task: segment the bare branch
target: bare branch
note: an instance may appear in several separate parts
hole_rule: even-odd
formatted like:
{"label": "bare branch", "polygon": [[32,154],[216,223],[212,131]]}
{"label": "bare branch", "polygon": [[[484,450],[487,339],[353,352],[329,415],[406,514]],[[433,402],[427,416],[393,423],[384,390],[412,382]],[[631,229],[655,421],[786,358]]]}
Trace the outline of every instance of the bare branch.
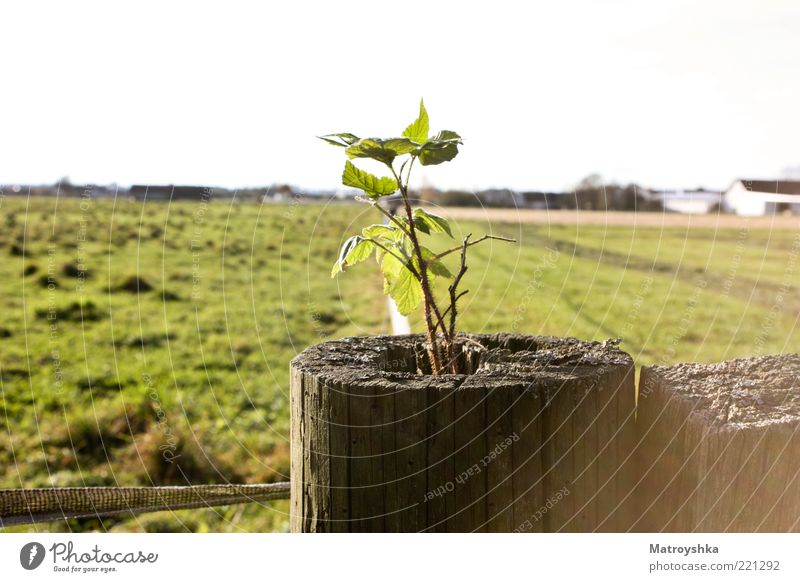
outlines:
{"label": "bare branch", "polygon": [[[451,311],[452,305],[448,305],[448,307],[442,313],[442,318],[446,318],[448,314]],[[456,298],[456,300],[458,300],[465,295],[469,293],[469,290],[465,290],[461,292],[460,292]],[[441,321],[440,319],[437,323],[438,328],[441,324],[442,319]]]}
{"label": "bare branch", "polygon": [[466,253],[469,246],[469,239],[472,234],[467,234],[462,243],[461,247],[461,261],[459,270],[449,288],[450,305],[440,317],[439,323],[444,326],[444,317],[449,314],[449,324],[447,334],[450,339],[447,356],[448,360],[447,364],[453,374],[459,373],[457,362],[457,355],[455,351],[456,346],[455,341],[456,321],[458,312],[457,307],[457,301],[469,291],[458,293],[458,286],[468,268],[466,262]]}
{"label": "bare branch", "polygon": [[[516,239],[509,238],[495,235],[484,235],[466,245],[468,246],[473,246],[477,244],[486,240],[497,240],[506,242],[517,243]],[[453,247],[434,256],[433,259],[440,259],[454,252],[458,251],[462,249],[462,245],[458,245],[460,246]]]}
{"label": "bare branch", "polygon": [[468,268],[466,262],[466,254],[470,244],[469,239],[472,234],[467,234],[463,240],[461,248],[461,257],[459,270],[449,288],[450,299],[449,328],[450,337],[454,337],[457,314],[457,301],[460,297],[457,293],[457,288]]}

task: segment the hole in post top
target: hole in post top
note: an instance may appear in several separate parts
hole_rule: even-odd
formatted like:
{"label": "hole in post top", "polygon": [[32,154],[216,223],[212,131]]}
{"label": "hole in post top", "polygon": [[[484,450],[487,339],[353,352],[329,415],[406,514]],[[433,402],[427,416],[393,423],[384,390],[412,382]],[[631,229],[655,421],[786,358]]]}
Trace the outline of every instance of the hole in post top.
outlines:
{"label": "hole in post top", "polygon": [[[538,349],[536,338],[520,336],[501,336],[458,334],[455,341],[456,349],[455,373],[461,375],[470,375],[476,373],[482,363],[490,357],[490,353],[501,349],[511,353],[522,352],[532,352]],[[408,373],[422,375],[430,375],[432,370],[425,336],[402,336],[401,341],[393,341],[386,348],[380,366],[381,371]]]}

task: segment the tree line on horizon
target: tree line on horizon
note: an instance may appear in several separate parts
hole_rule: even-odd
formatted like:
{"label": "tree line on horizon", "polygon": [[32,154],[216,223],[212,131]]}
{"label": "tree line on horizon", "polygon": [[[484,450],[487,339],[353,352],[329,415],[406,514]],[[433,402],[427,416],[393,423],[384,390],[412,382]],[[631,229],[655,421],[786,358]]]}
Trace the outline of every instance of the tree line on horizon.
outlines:
{"label": "tree line on horizon", "polygon": [[[659,199],[655,199],[648,190],[635,184],[606,183],[599,175],[593,174],[580,181],[572,191],[563,192],[547,191],[519,191],[506,188],[493,188],[476,191],[454,189],[440,190],[431,186],[410,192],[420,202],[443,206],[519,208],[639,211],[663,211],[663,204]],[[136,199],[161,200],[207,200],[211,198],[235,198],[246,201],[278,202],[301,199],[334,198],[344,202],[351,199],[340,191],[310,191],[287,184],[235,189],[210,186],[180,185],[134,185],[127,187],[111,185],[76,184],[64,178],[54,184],[46,185],[28,185],[0,186],[0,193],[15,195],[79,197],[104,197],[123,196]]]}

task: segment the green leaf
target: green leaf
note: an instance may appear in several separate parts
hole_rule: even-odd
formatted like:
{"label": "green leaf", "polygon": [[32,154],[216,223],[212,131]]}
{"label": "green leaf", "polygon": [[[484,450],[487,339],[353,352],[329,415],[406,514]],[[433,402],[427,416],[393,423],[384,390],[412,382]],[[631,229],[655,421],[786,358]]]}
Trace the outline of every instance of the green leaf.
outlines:
{"label": "green leaf", "polygon": [[350,133],[336,133],[334,134],[329,134],[322,136],[318,136],[318,138],[332,145],[340,147],[347,147],[358,141],[358,137]]}
{"label": "green leaf", "polygon": [[[422,286],[409,268],[408,264],[393,254],[385,253],[382,256],[381,267],[384,277],[384,292],[394,299],[401,314],[407,315],[419,305],[423,298]],[[440,261],[433,261],[428,265],[432,272],[441,276],[448,276],[452,277]],[[423,256],[432,257],[436,256],[429,249],[423,248]],[[398,254],[401,252],[395,247]],[[415,260],[414,264],[418,267]]]}
{"label": "green leaf", "polygon": [[390,294],[397,305],[398,311],[403,315],[408,315],[420,304],[423,299],[423,293],[421,285],[408,269],[403,269],[398,277],[391,286]]}
{"label": "green leaf", "polygon": [[429,271],[433,273],[434,275],[450,279],[452,279],[453,275],[450,271],[444,264],[441,260],[433,260],[427,263]]}
{"label": "green leaf", "polygon": [[382,237],[391,239],[394,235],[394,233],[397,229],[396,227],[382,224],[374,224],[362,229],[362,236],[369,238],[378,238]]}
{"label": "green leaf", "polygon": [[420,147],[415,154],[419,159],[421,164],[425,166],[432,165],[437,165],[455,158],[458,153],[458,147],[462,142],[460,136],[455,132],[447,130],[442,130],[435,136]]}
{"label": "green leaf", "polygon": [[361,239],[350,251],[347,255],[346,260],[346,265],[349,266],[353,265],[368,259],[377,247],[373,241],[369,239]]}
{"label": "green leaf", "polygon": [[453,131],[447,130],[442,130],[430,141],[441,142],[450,142],[455,143],[459,145],[462,144],[460,135]]}
{"label": "green leaf", "polygon": [[425,234],[440,233],[444,233],[453,238],[450,226],[446,219],[438,215],[426,211],[422,208],[416,208],[413,213],[414,217],[414,226]]}
{"label": "green leaf", "polygon": [[385,253],[382,264],[382,270],[384,274],[384,292],[390,295],[394,300],[401,314],[407,315],[419,305],[423,298],[422,286],[407,267],[395,257]]}
{"label": "green leaf", "polygon": [[418,157],[422,166],[437,165],[452,160],[457,156],[458,152],[457,146],[453,145],[448,145],[444,147],[433,149],[427,149],[420,151]]}
{"label": "green leaf", "polygon": [[407,269],[404,263],[399,260],[395,255],[387,253],[383,257],[381,268],[383,274],[386,279],[392,280],[396,278],[403,269]]}
{"label": "green leaf", "polygon": [[405,233],[401,229],[394,225],[375,224],[367,227],[362,230],[362,235],[368,238],[374,238],[382,239],[394,242],[394,243],[401,242],[405,236]]}
{"label": "green leaf", "polygon": [[348,238],[343,244],[340,250],[339,256],[334,265],[331,272],[331,278],[335,277],[340,272],[342,272],[346,262],[345,262],[348,255],[352,250],[364,238],[357,235],[355,235]]}
{"label": "green leaf", "polygon": [[407,138],[403,137],[401,138],[392,138],[381,141],[383,148],[392,151],[397,155],[402,155],[410,153],[416,150],[419,146],[419,144],[412,141]]}
{"label": "green leaf", "polygon": [[384,294],[390,295],[392,286],[397,278],[401,270],[405,268],[404,264],[392,254],[388,253],[384,253],[380,264],[381,266],[381,270],[384,276]]}
{"label": "green leaf", "polygon": [[418,118],[413,122],[403,131],[402,135],[417,143],[422,144],[426,142],[428,138],[429,128],[429,118],[422,98],[420,101],[420,109]]}
{"label": "green leaf", "polygon": [[421,247],[422,256],[426,262],[429,272],[433,273],[434,275],[447,278],[452,280],[453,275],[450,271],[440,259],[435,259],[436,255],[429,249],[425,247]]}
{"label": "green leaf", "polygon": [[347,160],[346,162],[342,177],[342,182],[344,185],[361,189],[371,198],[377,198],[392,194],[398,189],[398,185],[395,179],[391,177],[377,177],[370,173],[360,169]]}
{"label": "green leaf", "polygon": [[369,138],[359,140],[346,148],[346,153],[350,159],[361,158],[369,158],[387,164],[391,164],[398,155],[402,155],[416,151],[419,145],[412,142],[406,138],[393,138],[389,139]]}
{"label": "green leaf", "polygon": [[367,138],[358,141],[351,145],[346,149],[346,153],[350,159],[361,158],[368,158],[376,160],[383,163],[390,164],[395,159],[396,155],[393,151],[384,149],[382,145],[377,139]]}
{"label": "green leaf", "polygon": [[348,238],[341,247],[340,254],[331,271],[331,278],[335,277],[338,273],[343,272],[345,266],[349,266],[365,260],[368,258],[376,247],[374,242],[357,234]]}

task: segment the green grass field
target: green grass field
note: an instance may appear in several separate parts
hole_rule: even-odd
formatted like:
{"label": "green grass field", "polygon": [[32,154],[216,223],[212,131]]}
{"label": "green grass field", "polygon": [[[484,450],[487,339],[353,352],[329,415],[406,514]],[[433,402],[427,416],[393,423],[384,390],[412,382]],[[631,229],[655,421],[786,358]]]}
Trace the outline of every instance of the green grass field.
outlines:
{"label": "green grass field", "polygon": [[493,233],[516,238],[520,243],[516,248],[500,241],[473,248],[472,265],[464,281],[469,290],[461,326],[472,331],[518,331],[549,335],[569,335],[587,339],[622,338],[622,346],[641,365],[694,361],[709,362],[751,355],[800,351],[800,234],[791,230],[640,228],[585,226],[460,223],[460,233]]}
{"label": "green grass field", "polygon": [[[0,353],[1,394],[0,464],[4,469],[0,486],[11,487],[130,485],[283,481],[289,476],[288,363],[297,352],[326,337],[387,332],[380,281],[365,269],[336,282],[328,277],[339,239],[346,230],[364,223],[351,206],[327,208],[322,222],[322,207],[232,204],[227,200],[203,204],[98,200],[92,201],[6,198],[2,202]],[[36,529],[206,530],[278,530],[287,528],[286,502],[170,514],[153,514],[134,519],[45,524]]]}
{"label": "green grass field", "polygon": [[[341,239],[377,219],[365,206],[260,205],[219,200],[174,203],[119,200],[5,198],[0,201],[1,310],[0,315],[0,487],[172,484],[281,481],[289,478],[288,362],[306,346],[326,338],[388,332],[379,272],[370,264],[355,267],[334,281],[328,276]],[[800,351],[798,280],[800,241],[794,231],[576,227],[461,222],[456,231],[501,234],[518,239],[519,244],[494,243],[472,249],[460,329],[472,331],[514,331],[598,339],[620,337],[639,365],[694,360],[706,362],[745,355]],[[286,502],[144,515],[136,518],[57,522],[15,530],[222,531],[266,531],[287,529]]]}

